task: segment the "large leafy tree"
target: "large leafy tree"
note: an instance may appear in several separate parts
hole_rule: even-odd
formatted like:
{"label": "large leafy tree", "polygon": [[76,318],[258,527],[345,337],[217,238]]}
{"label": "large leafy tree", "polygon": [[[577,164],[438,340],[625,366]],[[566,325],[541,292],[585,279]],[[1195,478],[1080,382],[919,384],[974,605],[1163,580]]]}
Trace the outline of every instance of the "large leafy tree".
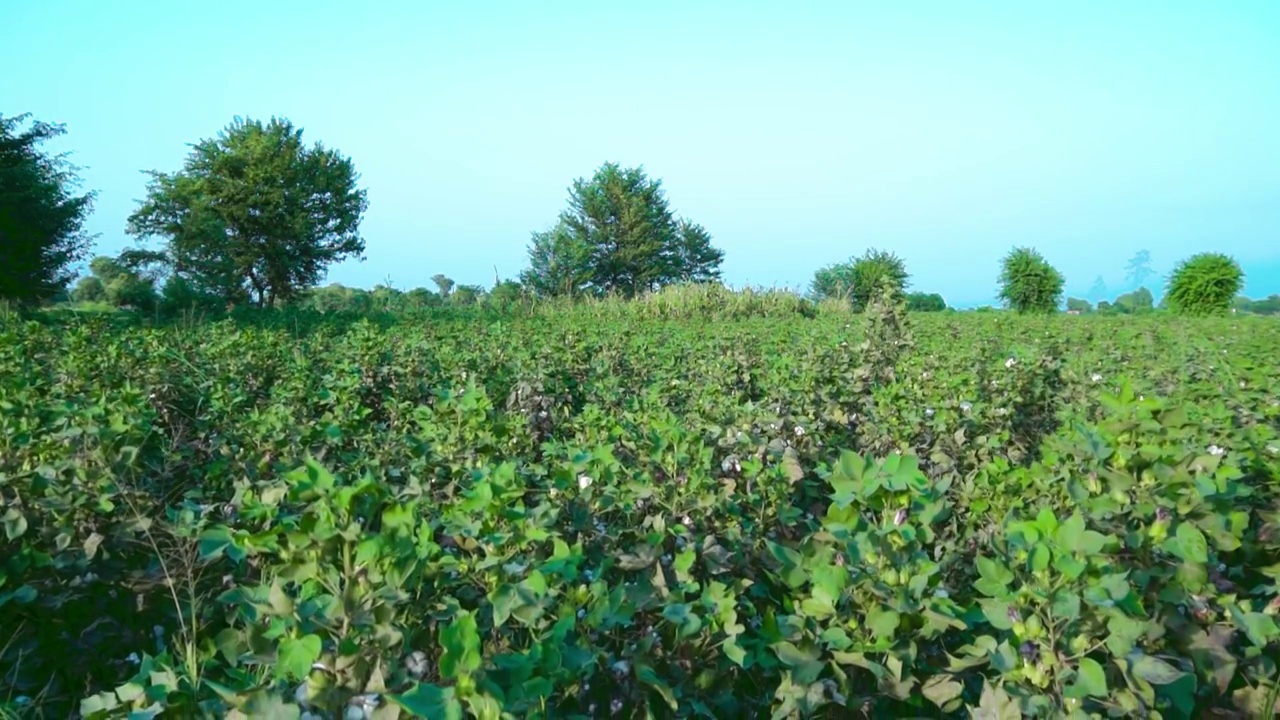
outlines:
{"label": "large leafy tree", "polygon": [[818,299],[847,299],[856,311],[862,311],[886,286],[893,295],[901,295],[908,284],[909,276],[903,260],[893,253],[872,248],[866,251],[861,257],[851,258],[847,261],[830,265],[816,271],[811,286],[811,293]]}
{"label": "large leafy tree", "polygon": [[307,147],[301,133],[289,120],[272,118],[268,123],[237,118],[216,137],[195,143],[181,170],[173,173],[152,172],[146,198],[129,219],[129,232],[139,238],[160,237],[166,241],[164,251],[172,271],[200,291],[211,292],[232,302],[247,299],[263,307],[289,300],[321,280],[330,264],[362,254],[366,245],[357,230],[367,205],[366,191],[357,187],[358,176],[351,159],[318,143]]}
{"label": "large leafy tree", "polygon": [[521,277],[525,285],[538,294],[551,295],[582,293],[635,295],[673,283],[718,280],[724,252],[712,246],[710,234],[702,226],[677,217],[670,208],[659,179],[650,179],[642,168],[625,168],[607,162],[590,178],[576,179],[571,187],[568,207],[561,213],[557,225],[546,232],[534,234],[529,247],[530,266]]}
{"label": "large leafy tree", "polygon": [[1003,260],[1000,281],[1001,288],[999,296],[1007,306],[1021,313],[1053,313],[1058,307],[1063,297],[1064,276],[1037,251],[1026,247],[1018,247],[1010,251]]}
{"label": "large leafy tree", "polygon": [[1150,253],[1146,250],[1141,250],[1136,253],[1128,262],[1126,266],[1126,280],[1131,283],[1131,287],[1139,287],[1149,277],[1154,274],[1151,264]]}
{"label": "large leafy tree", "polygon": [[6,117],[0,115],[0,298],[25,304],[49,299],[63,292],[74,276],[69,267],[87,255],[93,239],[82,227],[92,208],[93,192],[77,194],[79,180],[76,167],[70,164],[65,155],[52,155],[42,151],[40,144],[66,133],[63,126],[36,121],[25,127],[29,115]]}

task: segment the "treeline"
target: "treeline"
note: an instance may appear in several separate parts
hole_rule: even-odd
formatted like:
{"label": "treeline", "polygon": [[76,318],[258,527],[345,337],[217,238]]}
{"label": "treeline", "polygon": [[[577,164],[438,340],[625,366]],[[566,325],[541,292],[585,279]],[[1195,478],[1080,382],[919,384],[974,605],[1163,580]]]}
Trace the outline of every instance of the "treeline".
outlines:
{"label": "treeline", "polygon": [[[475,305],[504,306],[556,299],[637,298],[674,285],[720,284],[724,251],[714,246],[708,229],[672,209],[660,181],[637,169],[606,162],[590,177],[572,182],[566,207],[546,230],[531,233],[527,267],[516,280],[495,279],[494,286],[458,285],[443,275],[433,277],[434,287],[401,291],[384,284],[371,290],[318,285],[334,262],[363,258],[367,244],[358,230],[369,203],[352,160],[334,149],[303,142],[302,131],[286,119],[235,120],[214,137],[197,141],[178,171],[151,171],[145,195],[124,228],[137,244],[116,256],[92,258],[88,274],[77,279],[72,269],[90,256],[94,239],[83,230],[95,193],[78,191],[77,169],[63,157],[41,152],[40,144],[63,133],[61,126],[0,116],[0,300],[29,305],[71,300],[159,312],[218,308],[303,306],[325,311],[364,311]],[[945,311],[947,302],[937,293],[909,292],[910,277],[901,258],[888,251],[875,249],[816,271],[807,294],[812,301],[859,311],[885,292],[917,311]],[[1161,304],[1184,314],[1209,314],[1256,307],[1236,301],[1244,276],[1236,260],[1217,252],[1188,257],[1172,274]],[[1002,259],[998,296],[1006,307],[1027,314],[1062,310],[1064,276],[1032,247],[1017,247]],[[1095,307],[1074,297],[1065,304],[1070,312],[1138,313],[1153,309],[1151,292],[1144,288]],[[1130,263],[1139,280],[1150,272],[1145,251]],[[1270,299],[1257,302],[1258,311],[1275,305]]]}

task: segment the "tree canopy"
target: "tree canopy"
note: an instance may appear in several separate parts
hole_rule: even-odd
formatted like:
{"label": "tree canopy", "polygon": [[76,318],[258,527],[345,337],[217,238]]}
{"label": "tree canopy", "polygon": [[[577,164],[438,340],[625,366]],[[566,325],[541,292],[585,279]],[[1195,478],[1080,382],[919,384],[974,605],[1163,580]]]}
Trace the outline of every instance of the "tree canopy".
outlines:
{"label": "tree canopy", "polygon": [[74,277],[70,266],[86,256],[94,238],[83,230],[83,224],[92,208],[94,193],[77,194],[78,168],[70,164],[65,155],[52,155],[41,151],[40,144],[64,134],[64,126],[36,121],[22,130],[29,116],[25,114],[11,117],[0,116],[0,298],[24,304],[47,300],[63,292]]}
{"label": "tree canopy", "polygon": [[673,283],[718,281],[724,252],[711,245],[711,235],[701,226],[673,214],[659,180],[649,178],[642,168],[623,168],[614,163],[603,164],[590,179],[576,179],[570,188],[568,206],[551,229],[533,234],[528,248],[530,265],[522,276],[523,283],[539,295],[596,294],[616,293],[629,297]]}
{"label": "tree canopy", "polygon": [[164,253],[171,272],[189,282],[196,290],[213,293],[229,301],[249,300],[264,307],[290,299],[321,280],[330,264],[362,255],[366,246],[357,229],[367,205],[366,191],[357,187],[358,176],[350,159],[318,143],[308,146],[303,143],[301,130],[285,119],[272,118],[268,123],[237,118],[216,137],[195,143],[181,170],[173,173],[152,172],[146,198],[128,220],[128,232],[140,238],[160,237],[165,241]]}
{"label": "tree canopy", "polygon": [[856,311],[864,310],[885,284],[893,294],[900,295],[908,284],[909,276],[903,260],[893,253],[872,248],[867,250],[861,257],[851,258],[847,261],[826,266],[817,271],[811,284],[811,294],[818,299],[837,299],[848,300]]}
{"label": "tree canopy", "polygon": [[1057,309],[1062,298],[1065,279],[1062,274],[1055,268],[1036,250],[1026,247],[1018,247],[1011,250],[1002,261],[1000,280],[1001,289],[999,296],[1009,307],[1020,313],[1052,313]]}

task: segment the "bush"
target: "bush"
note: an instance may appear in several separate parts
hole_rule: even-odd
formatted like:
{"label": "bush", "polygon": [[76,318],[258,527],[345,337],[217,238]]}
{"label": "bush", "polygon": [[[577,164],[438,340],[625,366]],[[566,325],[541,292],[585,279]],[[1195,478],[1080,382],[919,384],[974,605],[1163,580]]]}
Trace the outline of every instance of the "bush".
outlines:
{"label": "bush", "polygon": [[866,308],[881,286],[887,284],[895,294],[900,294],[907,285],[909,277],[903,260],[890,252],[870,249],[861,257],[828,266],[817,271],[811,285],[811,293],[819,300],[834,298],[848,300],[855,310],[860,312]]}
{"label": "bush", "polygon": [[941,295],[936,293],[925,293],[917,292],[908,294],[906,300],[908,310],[918,312],[938,312],[945,311],[947,308],[945,301]]}
{"label": "bush", "polygon": [[1244,274],[1238,263],[1230,256],[1220,253],[1207,252],[1194,255],[1180,262],[1170,277],[1167,292],[1170,307],[1181,314],[1190,315],[1204,315],[1223,314],[1229,311],[1233,300],[1242,288]]}
{"label": "bush", "polygon": [[1064,282],[1062,274],[1046,261],[1039,252],[1031,248],[1015,248],[1003,259],[1000,279],[1001,289],[999,296],[1007,306],[1021,313],[1052,313],[1057,309],[1062,299]]}
{"label": "bush", "polygon": [[87,276],[79,279],[74,288],[71,295],[73,301],[78,302],[100,302],[105,300],[106,294],[105,288],[101,280],[95,276]]}
{"label": "bush", "polygon": [[1077,298],[1067,298],[1067,307],[1068,311],[1083,313],[1091,312],[1093,308],[1088,300]]}

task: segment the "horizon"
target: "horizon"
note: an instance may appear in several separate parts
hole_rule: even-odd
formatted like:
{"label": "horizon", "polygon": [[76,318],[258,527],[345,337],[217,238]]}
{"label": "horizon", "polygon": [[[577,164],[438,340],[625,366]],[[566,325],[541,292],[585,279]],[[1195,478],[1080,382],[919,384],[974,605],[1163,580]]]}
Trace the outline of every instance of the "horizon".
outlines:
{"label": "horizon", "polygon": [[1256,299],[1280,292],[1280,69],[1280,5],[1252,1],[1229,6],[1083,3],[1057,10],[997,2],[977,8],[925,2],[915,13],[867,4],[812,3],[801,6],[653,3],[640,15],[615,7],[561,1],[532,8],[501,1],[442,8],[392,2],[357,10],[289,2],[263,7],[238,1],[199,11],[151,1],[106,6],[67,0],[0,10],[0,56],[13,71],[0,76],[1,113],[66,125],[67,134],[49,147],[70,154],[97,200],[86,230],[99,235],[94,254],[112,254],[132,245],[123,222],[143,195],[147,170],[176,171],[192,143],[220,132],[235,117],[286,117],[304,130],[304,142],[335,148],[353,160],[371,204],[362,224],[366,261],[335,264],[323,282],[366,288],[388,281],[397,288],[430,287],[434,273],[486,287],[525,268],[530,235],[555,223],[571,182],[612,160],[661,178],[673,211],[705,226],[725,254],[724,283],[806,291],[815,270],[874,248],[895,252],[907,262],[912,291],[941,294],[952,307],[994,306],[1000,258],[1013,246],[1034,246],[1067,277],[1066,296],[1087,298],[1098,274],[1113,298],[1138,286],[1125,280],[1125,264],[1137,251],[1149,250],[1155,274],[1144,284],[1158,299],[1175,262],[1201,251],[1228,252],[1245,269],[1245,294]]}

